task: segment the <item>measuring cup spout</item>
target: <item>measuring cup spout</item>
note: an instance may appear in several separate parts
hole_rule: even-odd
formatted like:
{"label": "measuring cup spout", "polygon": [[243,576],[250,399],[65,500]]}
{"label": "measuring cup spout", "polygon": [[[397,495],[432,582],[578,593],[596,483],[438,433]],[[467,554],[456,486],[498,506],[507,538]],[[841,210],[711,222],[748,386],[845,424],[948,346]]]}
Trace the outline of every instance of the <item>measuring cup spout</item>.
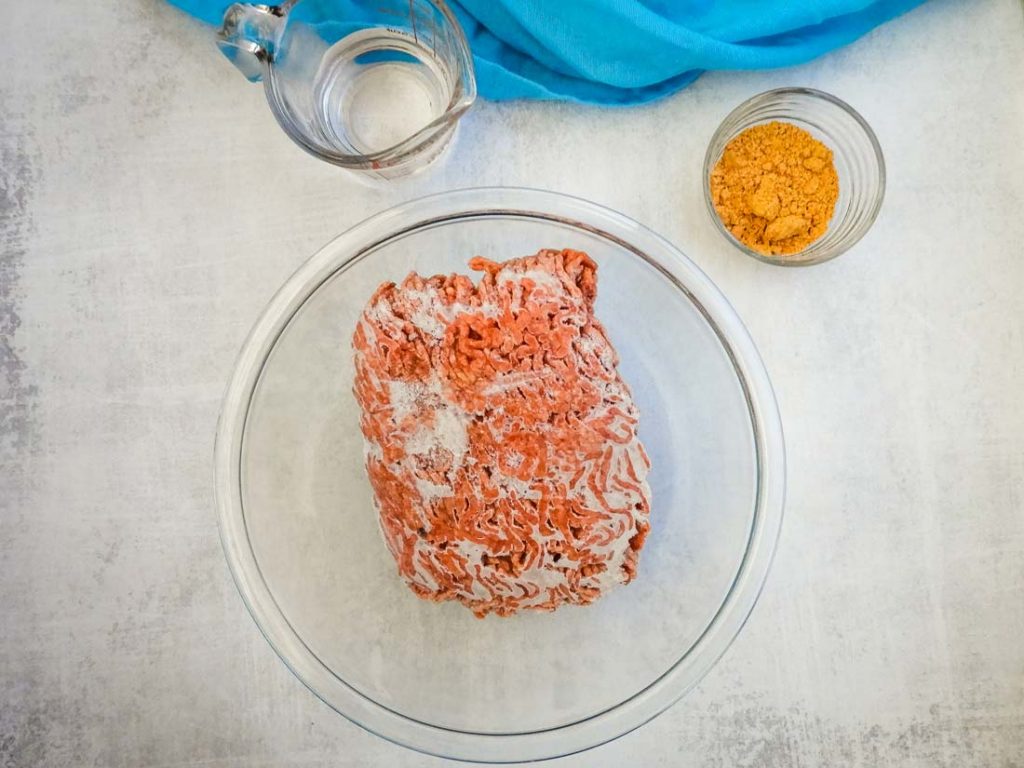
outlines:
{"label": "measuring cup spout", "polygon": [[219,49],[242,73],[251,82],[260,82],[279,45],[288,10],[295,2],[289,2],[277,6],[243,3],[235,3],[226,9],[217,41]]}

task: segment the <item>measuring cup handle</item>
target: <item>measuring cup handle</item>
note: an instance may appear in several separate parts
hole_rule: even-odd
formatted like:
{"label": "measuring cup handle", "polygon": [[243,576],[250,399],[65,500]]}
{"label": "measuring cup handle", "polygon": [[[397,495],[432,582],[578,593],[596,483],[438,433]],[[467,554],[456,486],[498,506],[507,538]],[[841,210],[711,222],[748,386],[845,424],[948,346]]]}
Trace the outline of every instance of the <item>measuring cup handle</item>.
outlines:
{"label": "measuring cup handle", "polygon": [[277,6],[243,3],[236,3],[227,8],[223,17],[222,26],[218,34],[217,44],[221,51],[242,73],[250,82],[258,82],[263,78],[265,67],[272,61],[285,25],[287,13],[297,0],[291,0]]}

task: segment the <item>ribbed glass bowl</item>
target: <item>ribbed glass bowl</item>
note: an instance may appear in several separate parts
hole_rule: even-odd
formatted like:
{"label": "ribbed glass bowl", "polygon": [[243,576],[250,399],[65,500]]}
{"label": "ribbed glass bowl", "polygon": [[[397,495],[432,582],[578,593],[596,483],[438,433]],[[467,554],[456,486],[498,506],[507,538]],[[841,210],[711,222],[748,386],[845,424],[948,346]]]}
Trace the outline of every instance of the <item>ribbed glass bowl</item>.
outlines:
{"label": "ribbed glass bowl", "polygon": [[[527,761],[565,755],[611,740],[653,718],[689,690],[725,651],[752,610],[769,567],[782,516],[784,485],[783,438],[772,390],[753,343],[729,304],[701,271],[667,241],[620,214],[581,200],[551,193],[516,189],[478,189],[447,193],[406,204],[373,217],[337,238],[309,260],[275,296],[244,345],[226,397],[216,443],[216,487],[224,549],[239,591],[259,627],[290,670],[329,706],[376,734],[409,747],[449,758],[487,762]],[[466,261],[478,253],[497,260],[534,253],[542,247],[585,249],[600,266],[596,311],[621,355],[621,372],[641,411],[640,434],[652,461],[652,528],[634,581],[589,606],[479,620],[461,605],[420,601],[403,583],[381,537],[365,470],[349,343],[359,312],[381,281],[400,280],[412,269],[424,274],[466,272]]]}
{"label": "ribbed glass bowl", "polygon": [[[809,266],[827,261],[845,252],[860,240],[877,218],[885,194],[885,166],[881,148],[871,127],[853,108],[833,95],[811,88],[781,88],[756,95],[739,106],[726,117],[712,137],[705,156],[703,172],[706,206],[713,220],[724,236],[744,253],[765,262],[785,266]],[[832,218],[824,235],[797,253],[782,255],[763,254],[742,243],[724,226],[714,207],[710,189],[710,177],[727,144],[740,133],[752,126],[773,121],[788,122],[806,130],[832,150],[839,183],[839,195]]]}

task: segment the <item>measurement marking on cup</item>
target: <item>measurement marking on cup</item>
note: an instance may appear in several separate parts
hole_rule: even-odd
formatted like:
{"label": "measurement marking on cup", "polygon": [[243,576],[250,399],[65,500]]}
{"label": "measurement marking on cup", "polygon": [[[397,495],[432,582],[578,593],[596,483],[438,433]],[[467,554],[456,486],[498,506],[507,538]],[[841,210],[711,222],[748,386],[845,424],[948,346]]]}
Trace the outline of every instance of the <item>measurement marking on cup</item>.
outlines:
{"label": "measurement marking on cup", "polygon": [[411,36],[407,30],[405,30],[392,27],[385,27],[386,32],[407,39],[413,39],[412,34]]}
{"label": "measurement marking on cup", "polygon": [[438,42],[441,38],[435,17],[431,15],[430,19],[431,31],[430,39],[431,43],[431,52],[437,57],[437,46]]}

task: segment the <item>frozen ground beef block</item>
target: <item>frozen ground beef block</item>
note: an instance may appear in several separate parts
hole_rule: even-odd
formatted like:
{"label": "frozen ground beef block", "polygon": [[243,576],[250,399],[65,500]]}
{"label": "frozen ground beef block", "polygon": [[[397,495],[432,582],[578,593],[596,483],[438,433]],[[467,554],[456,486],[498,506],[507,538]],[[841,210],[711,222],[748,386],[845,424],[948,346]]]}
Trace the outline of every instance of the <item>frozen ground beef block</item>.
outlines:
{"label": "frozen ground beef block", "polygon": [[587,604],[636,576],[638,556],[649,528],[649,460],[637,436],[638,411],[617,370],[617,355],[592,309],[597,291],[597,266],[584,252],[543,250],[533,256],[497,263],[476,257],[468,265],[483,273],[478,285],[466,275],[423,277],[411,273],[401,284],[383,283],[368,303],[354,332],[355,395],[361,407],[367,471],[374,491],[383,536],[402,577],[416,594],[431,601],[458,600],[478,615],[510,615],[522,609],[552,610],[566,603]]}

